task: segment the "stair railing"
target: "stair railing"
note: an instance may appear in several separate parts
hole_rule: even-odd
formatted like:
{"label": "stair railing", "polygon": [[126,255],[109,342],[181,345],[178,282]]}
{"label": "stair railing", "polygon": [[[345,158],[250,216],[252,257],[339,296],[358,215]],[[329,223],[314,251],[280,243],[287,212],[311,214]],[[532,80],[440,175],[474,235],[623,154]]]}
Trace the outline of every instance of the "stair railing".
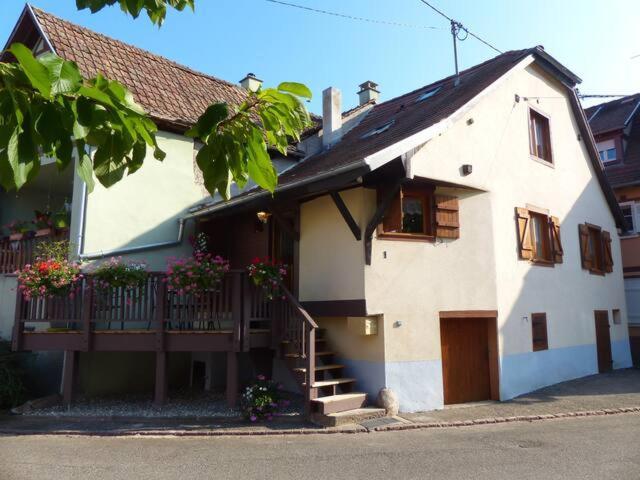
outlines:
{"label": "stair railing", "polygon": [[304,361],[306,372],[306,380],[303,386],[305,397],[305,410],[308,415],[310,411],[310,403],[317,395],[313,385],[315,381],[315,370],[316,364],[315,339],[318,326],[292,293],[285,287],[281,285],[282,296],[277,306],[272,324],[273,329],[272,336],[278,343],[287,342],[289,349],[289,353],[295,354]]}

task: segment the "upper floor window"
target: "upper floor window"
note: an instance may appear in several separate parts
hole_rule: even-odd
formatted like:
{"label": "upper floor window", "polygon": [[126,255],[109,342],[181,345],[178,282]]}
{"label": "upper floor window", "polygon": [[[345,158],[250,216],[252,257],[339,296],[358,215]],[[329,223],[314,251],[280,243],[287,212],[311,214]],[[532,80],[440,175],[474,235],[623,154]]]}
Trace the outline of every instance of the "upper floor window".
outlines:
{"label": "upper floor window", "polygon": [[447,238],[459,238],[458,207],[457,197],[453,197],[435,194],[433,185],[417,183],[403,184],[397,193],[390,191],[393,187],[386,185],[378,186],[378,203],[383,202],[387,196],[394,194],[383,216],[378,232],[381,237],[432,239],[436,237]]}
{"label": "upper floor window", "polygon": [[530,153],[535,157],[550,163],[553,163],[551,146],[550,129],[549,119],[540,113],[530,108],[529,111],[529,125],[530,147]]}
{"label": "upper floor window", "polygon": [[636,206],[635,202],[628,202],[624,203],[621,203],[620,206],[624,216],[626,223],[627,229],[625,233],[628,234],[634,234],[638,232],[637,226],[636,215]]}
{"label": "upper floor window", "polygon": [[582,268],[589,270],[592,273],[604,275],[613,271],[613,263],[611,246],[612,240],[609,232],[603,230],[598,226],[586,223],[579,225],[579,233]]}
{"label": "upper floor window", "polygon": [[607,140],[602,142],[597,143],[597,146],[600,158],[603,163],[613,162],[613,161],[617,160],[617,152],[615,142],[614,140]]}
{"label": "upper floor window", "polygon": [[556,263],[562,263],[563,257],[563,251],[560,234],[560,224],[558,218],[550,216],[546,213],[532,207],[528,208],[516,208],[516,217],[518,236],[519,255],[521,259],[530,260],[535,263],[552,265]]}

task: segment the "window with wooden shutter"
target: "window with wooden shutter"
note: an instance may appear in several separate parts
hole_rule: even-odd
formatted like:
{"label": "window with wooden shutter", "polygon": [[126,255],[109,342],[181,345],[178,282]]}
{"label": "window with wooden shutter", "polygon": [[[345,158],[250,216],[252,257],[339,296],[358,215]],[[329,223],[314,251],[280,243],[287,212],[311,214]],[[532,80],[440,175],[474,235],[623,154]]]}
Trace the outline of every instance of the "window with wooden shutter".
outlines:
{"label": "window with wooden shutter", "polygon": [[547,322],[546,313],[531,313],[532,337],[532,350],[535,351],[548,350],[548,345]]}
{"label": "window with wooden shutter", "polygon": [[516,207],[516,223],[518,239],[518,250],[520,259],[529,260],[535,263],[553,266],[556,263],[562,263],[563,259],[563,251],[560,233],[560,223],[557,217],[551,217],[544,213],[526,208],[522,208]]}
{"label": "window with wooden shutter", "polygon": [[[384,232],[395,233],[401,232],[402,226],[401,195],[401,191],[397,191],[399,192],[394,196],[392,201],[386,212],[384,213],[382,223],[382,229]],[[387,184],[383,184],[378,187],[378,193],[377,197],[379,202],[391,194],[394,187]]]}
{"label": "window with wooden shutter", "polygon": [[457,197],[441,195],[435,195],[435,211],[436,237],[456,239],[460,237],[459,227],[459,210]]}
{"label": "window with wooden shutter", "polygon": [[602,275],[613,272],[612,242],[610,233],[601,229],[599,226],[586,223],[579,225],[579,234],[582,268],[588,270],[592,273]]}

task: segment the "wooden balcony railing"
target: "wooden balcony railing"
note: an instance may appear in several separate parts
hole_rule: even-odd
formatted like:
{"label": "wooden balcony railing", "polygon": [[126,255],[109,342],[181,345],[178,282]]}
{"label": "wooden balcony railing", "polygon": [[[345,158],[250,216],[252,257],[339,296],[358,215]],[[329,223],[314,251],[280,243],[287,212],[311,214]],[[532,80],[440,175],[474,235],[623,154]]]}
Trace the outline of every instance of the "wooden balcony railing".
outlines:
{"label": "wooden balcony railing", "polygon": [[0,275],[5,274],[12,274],[26,265],[32,263],[35,258],[36,248],[38,244],[48,241],[55,241],[68,239],[68,230],[58,231],[53,231],[43,235],[38,235],[20,239],[21,240],[0,239]]}

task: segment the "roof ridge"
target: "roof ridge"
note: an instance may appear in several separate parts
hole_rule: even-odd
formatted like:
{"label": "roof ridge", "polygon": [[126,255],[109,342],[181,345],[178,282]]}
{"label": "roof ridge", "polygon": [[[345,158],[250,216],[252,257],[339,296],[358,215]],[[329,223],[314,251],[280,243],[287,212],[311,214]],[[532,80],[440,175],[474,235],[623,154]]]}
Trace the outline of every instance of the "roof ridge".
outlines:
{"label": "roof ridge", "polygon": [[[202,72],[193,69],[161,55],[152,52],[115,38],[67,20],[32,5],[28,4],[31,8],[36,16],[42,15],[64,23],[72,27],[88,33],[92,35],[106,39],[106,40],[120,44],[137,51],[141,54],[153,61],[161,61],[169,64],[188,73],[212,80],[229,86],[239,90],[243,89],[239,85],[212,75]],[[41,24],[40,19],[36,18],[41,28],[46,31],[46,26]]]}

